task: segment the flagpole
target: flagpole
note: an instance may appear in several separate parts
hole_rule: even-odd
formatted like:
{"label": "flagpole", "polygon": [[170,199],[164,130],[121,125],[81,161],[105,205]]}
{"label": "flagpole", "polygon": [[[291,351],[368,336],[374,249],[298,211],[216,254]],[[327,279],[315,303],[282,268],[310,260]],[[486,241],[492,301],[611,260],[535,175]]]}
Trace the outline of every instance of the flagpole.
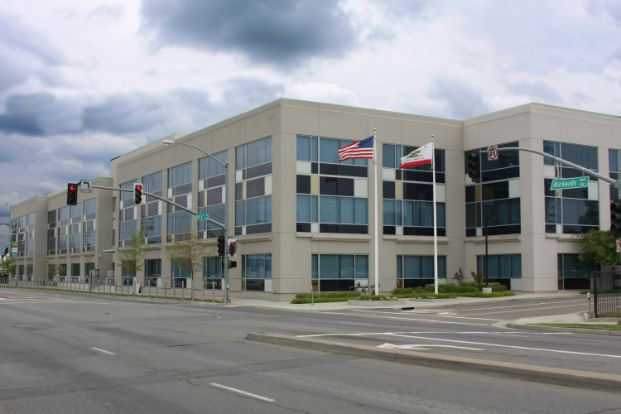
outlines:
{"label": "flagpole", "polygon": [[374,291],[375,295],[379,295],[379,224],[378,199],[378,183],[377,160],[377,129],[374,127],[373,146],[374,144],[373,158],[374,170],[373,168],[374,182],[374,222],[375,226],[374,237],[374,279],[375,287]]}
{"label": "flagpole", "polygon": [[433,238],[434,250],[434,290],[435,294],[438,294],[438,262],[437,239],[437,222],[436,199],[436,184],[435,161],[435,137],[436,136],[432,135],[432,166],[433,188],[433,232],[434,240]]}

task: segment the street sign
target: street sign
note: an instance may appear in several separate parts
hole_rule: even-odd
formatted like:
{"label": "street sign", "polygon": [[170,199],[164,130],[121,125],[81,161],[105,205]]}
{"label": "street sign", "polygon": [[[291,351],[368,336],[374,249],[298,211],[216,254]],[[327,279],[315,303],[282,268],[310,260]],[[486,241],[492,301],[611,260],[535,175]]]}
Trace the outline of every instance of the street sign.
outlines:
{"label": "street sign", "polygon": [[11,257],[15,258],[16,256],[17,258],[17,247],[11,247]]}
{"label": "street sign", "polygon": [[208,221],[209,219],[209,215],[207,214],[202,213],[198,213],[196,216],[198,221]]}
{"label": "street sign", "polygon": [[589,176],[584,176],[582,177],[577,177],[557,179],[553,179],[551,184],[550,191],[569,189],[581,188],[588,187],[589,181]]}
{"label": "street sign", "polygon": [[498,159],[498,146],[496,145],[491,145],[487,147],[488,155],[488,159],[489,161],[493,161]]}
{"label": "street sign", "polygon": [[80,192],[87,193],[93,192],[92,191],[92,181],[82,180],[80,182]]}
{"label": "street sign", "polygon": [[621,253],[621,239],[617,239],[616,242],[616,251],[617,253]]}

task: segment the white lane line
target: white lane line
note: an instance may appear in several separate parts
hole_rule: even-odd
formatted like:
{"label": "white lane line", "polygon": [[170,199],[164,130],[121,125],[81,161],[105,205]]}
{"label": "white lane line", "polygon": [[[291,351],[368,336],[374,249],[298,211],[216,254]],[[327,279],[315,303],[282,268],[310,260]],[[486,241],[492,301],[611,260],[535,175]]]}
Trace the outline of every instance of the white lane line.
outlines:
{"label": "white lane line", "polygon": [[347,316],[370,317],[387,319],[391,319],[408,321],[412,322],[413,321],[430,323],[455,324],[459,325],[482,326],[489,326],[489,324],[481,324],[461,322],[451,321],[447,321],[428,319],[406,318],[401,317],[385,316],[374,314],[358,315],[354,313],[332,312],[326,312],[322,311],[319,313],[324,314],[343,315]]}
{"label": "white lane line", "polygon": [[231,387],[226,386],[221,384],[215,383],[210,383],[211,386],[243,396],[267,402],[274,402],[275,400],[271,398],[252,393]]}
{"label": "white lane line", "polygon": [[[432,313],[426,312],[425,315],[431,315],[435,317],[453,318],[460,319],[468,319],[486,321],[498,321],[498,319],[486,318],[467,317],[461,316],[456,316],[445,314],[445,312],[439,313]],[[357,312],[370,314],[377,315],[379,311],[363,310],[357,310]],[[403,315],[404,312],[380,312],[384,314],[399,315]],[[406,312],[411,314],[417,312]]]}
{"label": "white lane line", "polygon": [[450,335],[455,334],[473,334],[478,335],[482,334],[499,335],[510,335],[514,337],[522,333],[520,332],[498,331],[452,331],[448,332],[444,331],[416,331],[414,332],[377,332],[367,333],[341,333],[323,334],[319,334],[297,335],[297,338],[323,337],[336,336],[375,336],[399,334],[446,334]]}
{"label": "white lane line", "polygon": [[432,341],[438,341],[473,345],[497,347],[533,351],[547,352],[565,354],[573,355],[590,356],[603,357],[621,359],[621,355],[604,354],[592,353],[588,352],[570,351],[542,348],[529,347],[510,345],[490,343],[468,341],[437,338],[433,338],[395,333],[389,333],[389,336],[406,337],[404,338],[420,339]]}
{"label": "white lane line", "polygon": [[109,355],[116,355],[115,353],[108,351],[107,350],[95,347],[90,348],[92,349],[99,352]]}
{"label": "white lane line", "polygon": [[522,308],[543,305],[553,305],[555,304],[560,305],[570,303],[586,303],[586,300],[581,299],[581,300],[564,301],[554,302],[540,302],[531,304],[513,305],[497,306],[493,306],[481,308],[472,308],[460,310],[463,312],[475,311],[480,310],[496,309],[511,308]]}
{"label": "white lane line", "polygon": [[479,348],[467,347],[452,345],[430,344],[406,344],[402,345],[387,343],[385,343],[376,347],[386,349],[393,349],[416,350],[429,350],[430,347],[458,349],[474,351],[484,351],[484,348]]}

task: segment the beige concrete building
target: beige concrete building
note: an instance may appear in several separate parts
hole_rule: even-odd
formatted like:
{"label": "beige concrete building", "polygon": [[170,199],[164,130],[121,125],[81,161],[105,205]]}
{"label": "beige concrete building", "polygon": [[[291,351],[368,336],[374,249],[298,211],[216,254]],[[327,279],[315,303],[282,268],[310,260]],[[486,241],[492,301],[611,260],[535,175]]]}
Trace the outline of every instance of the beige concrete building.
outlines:
{"label": "beige concrete building", "polygon": [[[442,283],[449,282],[460,269],[467,275],[484,269],[484,230],[486,220],[489,238],[488,277],[515,290],[534,291],[581,288],[588,284],[589,269],[584,269],[576,259],[580,250],[579,235],[591,229],[608,229],[610,195],[617,196],[606,182],[591,180],[587,188],[549,192],[550,180],[556,177],[571,177],[583,174],[532,153],[501,150],[497,161],[487,160],[488,145],[534,148],[617,178],[621,125],[620,117],[536,104],[530,104],[466,120],[454,120],[286,99],[282,99],[187,135],[167,137],[112,160],[111,187],[130,190],[135,182],[142,182],[145,190],[223,223],[228,218],[228,237],[237,239],[236,267],[229,270],[231,295],[285,299],[298,292],[373,288],[375,260],[378,260],[380,291],[433,283],[433,236],[432,167],[400,170],[398,158],[435,138],[438,239],[438,271]],[[193,216],[154,197],[144,197],[141,205],[135,206],[132,193],[100,190],[90,195],[97,200],[95,269],[114,275],[116,285],[137,283],[143,286],[221,288],[221,262],[215,250],[219,227],[199,221]],[[23,275],[44,279],[48,264],[58,259],[83,273],[87,263],[93,263],[85,252],[50,255],[37,239],[45,239],[49,212],[62,210],[64,191],[49,197],[36,197],[13,207],[14,230],[15,241],[26,240],[20,247]],[[349,143],[372,135],[377,131],[377,176],[371,160],[338,161],[337,150]],[[198,268],[171,259],[170,247],[194,238],[202,248]],[[142,234],[147,249],[136,272],[124,264],[123,252],[131,248],[133,234]],[[480,155],[481,183],[473,183],[465,172],[464,158],[472,151]],[[373,254],[373,240],[379,238],[379,257]],[[374,220],[375,199],[379,209],[379,223]],[[170,139],[177,145],[163,145]]]}

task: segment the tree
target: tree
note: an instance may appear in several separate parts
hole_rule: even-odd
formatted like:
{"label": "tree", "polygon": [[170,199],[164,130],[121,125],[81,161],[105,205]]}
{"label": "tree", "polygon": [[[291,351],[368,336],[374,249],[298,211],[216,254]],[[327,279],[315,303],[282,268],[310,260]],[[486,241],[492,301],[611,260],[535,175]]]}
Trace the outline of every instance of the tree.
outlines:
{"label": "tree", "polygon": [[6,256],[4,259],[0,259],[0,273],[3,274],[10,275],[8,276],[15,274],[16,269],[16,265],[15,258],[14,258],[10,256]]}
{"label": "tree", "polygon": [[144,234],[142,228],[139,228],[138,232],[131,232],[131,246],[124,247],[120,252],[122,263],[122,268],[131,274],[136,275],[137,271],[141,270],[143,265],[142,257],[144,256],[145,248]]}
{"label": "tree", "polygon": [[579,256],[580,262],[586,266],[596,268],[600,266],[615,266],[618,261],[618,255],[616,252],[616,240],[614,235],[609,231],[592,230],[583,235],[581,239],[582,243],[582,251]]}
{"label": "tree", "polygon": [[178,242],[175,242],[167,247],[167,254],[173,263],[185,269],[190,271],[192,281],[194,278],[194,274],[201,271],[203,264],[203,257],[209,255],[215,256],[215,247],[206,246],[203,241],[198,239],[194,232],[191,239]]}

